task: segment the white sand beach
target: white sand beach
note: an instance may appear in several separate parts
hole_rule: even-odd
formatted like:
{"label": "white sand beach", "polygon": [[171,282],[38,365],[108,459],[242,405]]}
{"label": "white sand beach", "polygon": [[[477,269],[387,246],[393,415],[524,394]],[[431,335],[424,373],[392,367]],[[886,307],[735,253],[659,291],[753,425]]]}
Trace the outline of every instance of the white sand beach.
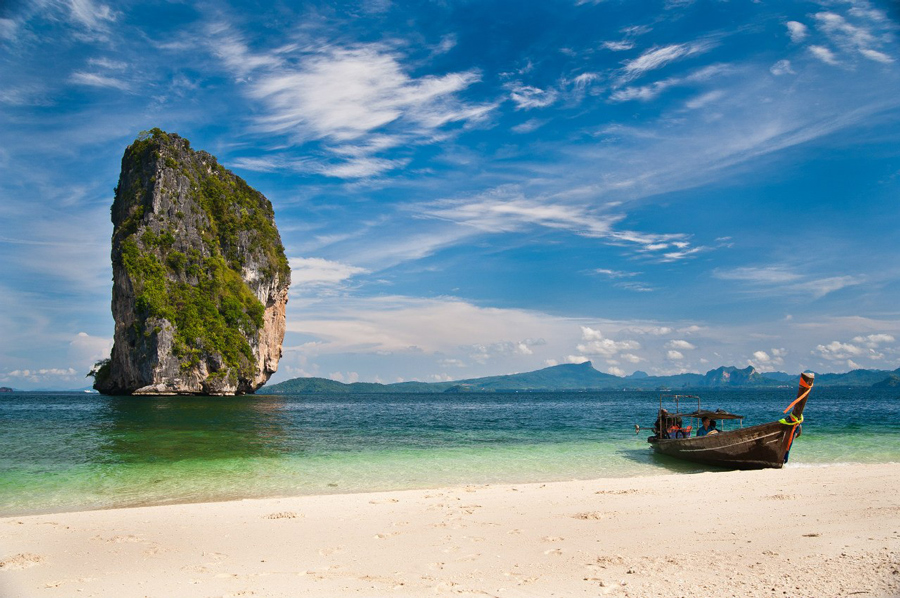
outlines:
{"label": "white sand beach", "polygon": [[380,493],[280,498],[0,518],[0,597],[347,596],[815,596],[900,596],[900,500],[896,490],[900,464],[791,467],[782,470],[716,473],[512,485],[476,486]]}

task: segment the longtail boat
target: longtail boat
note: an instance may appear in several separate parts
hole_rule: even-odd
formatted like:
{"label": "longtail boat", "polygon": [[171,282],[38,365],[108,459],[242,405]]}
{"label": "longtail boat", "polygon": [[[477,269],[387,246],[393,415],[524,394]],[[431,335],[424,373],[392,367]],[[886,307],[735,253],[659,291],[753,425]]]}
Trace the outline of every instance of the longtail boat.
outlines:
{"label": "longtail boat", "polygon": [[[686,428],[687,433],[670,432],[676,423],[688,418],[700,420],[706,416],[714,421],[743,420],[742,416],[721,411],[702,411],[699,405],[696,411],[680,413],[677,407],[674,414],[661,407],[653,435],[647,440],[658,453],[685,460],[716,466],[734,469],[782,468],[787,454],[803,420],[803,411],[814,382],[814,373],[802,373],[800,379],[797,397],[783,412],[791,411],[790,415],[776,421],[748,427],[743,427],[702,436],[690,437],[691,427]],[[678,397],[694,399],[698,397]]]}

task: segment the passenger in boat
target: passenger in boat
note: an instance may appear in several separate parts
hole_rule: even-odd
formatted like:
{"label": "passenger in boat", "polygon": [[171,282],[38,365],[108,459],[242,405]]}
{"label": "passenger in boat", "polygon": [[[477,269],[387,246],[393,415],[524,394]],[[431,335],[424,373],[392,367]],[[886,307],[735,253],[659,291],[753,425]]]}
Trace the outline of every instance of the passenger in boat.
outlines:
{"label": "passenger in boat", "polygon": [[697,437],[701,437],[707,435],[711,428],[711,422],[709,417],[702,417],[702,423],[701,427],[697,431]]}
{"label": "passenger in boat", "polygon": [[653,429],[656,436],[660,438],[667,438],[667,431],[669,418],[668,417],[668,411],[664,409],[661,409],[655,422]]}
{"label": "passenger in boat", "polygon": [[707,431],[707,435],[712,434],[717,434],[720,432],[717,428],[717,424],[716,420],[711,420],[710,423],[710,428],[708,432]]}

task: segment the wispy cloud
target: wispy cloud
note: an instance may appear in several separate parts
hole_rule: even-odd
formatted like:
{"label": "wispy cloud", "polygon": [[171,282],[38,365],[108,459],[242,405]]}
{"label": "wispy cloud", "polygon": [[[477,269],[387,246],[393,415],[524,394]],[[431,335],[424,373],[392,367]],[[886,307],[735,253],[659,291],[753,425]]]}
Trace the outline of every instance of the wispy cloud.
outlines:
{"label": "wispy cloud", "polygon": [[532,132],[538,129],[548,122],[546,120],[536,119],[532,118],[520,124],[516,125],[511,128],[514,132],[523,134]]}
{"label": "wispy cloud", "polygon": [[422,129],[426,133],[446,123],[476,118],[484,114],[485,107],[464,105],[451,97],[480,79],[480,75],[473,71],[412,79],[401,69],[400,56],[383,47],[370,45],[348,48],[333,48],[324,52],[305,56],[299,69],[286,69],[259,77],[251,84],[250,95],[264,103],[269,113],[258,120],[260,130],[271,133],[287,133],[303,139],[329,139],[341,142],[353,141],[396,121],[407,121],[411,127]]}
{"label": "wispy cloud", "polygon": [[655,234],[620,229],[616,226],[625,216],[620,213],[607,213],[602,208],[561,202],[549,197],[527,197],[515,188],[499,188],[473,198],[457,200],[442,200],[422,207],[419,213],[423,217],[449,221],[487,233],[507,233],[525,230],[534,226],[566,231],[579,236],[604,240],[609,243],[624,246],[633,246],[640,253],[661,261],[677,261],[695,253],[701,248],[691,248],[686,234]]}
{"label": "wispy cloud", "polygon": [[640,274],[639,272],[632,272],[620,271],[609,269],[594,269],[593,272],[600,275],[606,276],[613,279],[622,278],[628,278],[636,276]]}
{"label": "wispy cloud", "polygon": [[132,86],[128,83],[117,78],[95,73],[76,71],[69,77],[69,81],[75,84],[96,87],[117,89],[121,91],[130,91]]}
{"label": "wispy cloud", "polygon": [[786,267],[780,266],[770,266],[766,267],[744,267],[732,269],[718,269],[714,271],[714,276],[719,279],[741,281],[771,292],[776,289],[785,294],[798,295],[809,295],[816,299],[847,287],[861,285],[866,279],[862,276],[842,276],[819,278],[805,274],[800,274]]}
{"label": "wispy cloud", "polygon": [[321,170],[323,174],[343,178],[371,177],[404,165],[405,161],[375,155],[400,145],[407,147],[429,142],[446,135],[448,126],[476,123],[486,118],[497,106],[492,103],[470,103],[459,99],[458,94],[481,80],[481,74],[475,69],[439,75],[411,76],[404,65],[404,56],[398,49],[382,44],[360,44],[340,45],[324,43],[285,46],[266,51],[251,51],[240,34],[221,21],[210,28],[216,35],[212,50],[244,85],[248,97],[260,104],[261,114],[255,118],[255,128],[260,133],[282,135],[297,144],[320,140],[328,144],[325,149],[335,156],[354,156],[344,163],[324,165]]}
{"label": "wispy cloud", "polygon": [[554,89],[543,89],[518,83],[510,86],[510,98],[516,105],[516,109],[524,109],[543,108],[551,105],[556,101],[558,93]]}
{"label": "wispy cloud", "polygon": [[15,38],[18,26],[15,20],[6,18],[0,18],[0,39],[12,40]]}
{"label": "wispy cloud", "polygon": [[117,18],[117,13],[112,10],[108,5],[97,3],[91,0],[66,0],[68,5],[73,19],[88,29],[95,30],[105,29],[109,23],[114,22]]}
{"label": "wispy cloud", "polygon": [[735,280],[761,284],[778,284],[791,283],[802,279],[801,275],[791,271],[784,267],[778,266],[768,266],[764,267],[742,267],[731,269],[717,269],[714,274],[718,278],[726,280]]}
{"label": "wispy cloud", "polygon": [[624,51],[632,49],[635,47],[635,42],[628,40],[623,40],[621,41],[607,41],[602,43],[602,46],[607,49],[613,51]]}
{"label": "wispy cloud", "polygon": [[857,52],[867,59],[882,63],[893,63],[893,58],[878,49],[883,44],[882,40],[878,39],[869,28],[863,25],[854,25],[842,16],[833,12],[820,12],[815,15],[817,26],[822,31],[839,47],[850,53]]}
{"label": "wispy cloud", "polygon": [[702,40],[694,42],[669,45],[648,50],[635,59],[627,61],[623,68],[623,79],[628,82],[650,71],[662,68],[674,61],[697,55],[703,54],[714,48],[716,44],[710,40]]}
{"label": "wispy cloud", "polygon": [[619,89],[611,94],[610,101],[615,102],[622,102],[635,100],[648,101],[655,99],[667,89],[678,86],[690,85],[704,82],[714,77],[732,72],[732,70],[728,65],[714,64],[702,68],[682,77],[673,77],[654,82],[643,86],[632,86]]}

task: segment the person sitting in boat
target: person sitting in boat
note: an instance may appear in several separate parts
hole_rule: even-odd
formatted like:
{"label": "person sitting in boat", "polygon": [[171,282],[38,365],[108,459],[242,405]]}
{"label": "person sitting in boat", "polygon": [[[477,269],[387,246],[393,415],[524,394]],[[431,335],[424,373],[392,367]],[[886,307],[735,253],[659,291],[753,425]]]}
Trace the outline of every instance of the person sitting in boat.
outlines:
{"label": "person sitting in boat", "polygon": [[711,429],[711,421],[709,417],[702,417],[702,423],[701,427],[697,431],[697,437],[701,437],[707,435]]}
{"label": "person sitting in boat", "polygon": [[657,437],[664,438],[666,437],[668,424],[669,420],[668,415],[668,411],[664,409],[661,409],[655,422],[653,427],[654,433]]}
{"label": "person sitting in boat", "polygon": [[717,424],[716,420],[711,420],[710,423],[710,427],[708,433],[707,431],[707,435],[712,434],[717,434],[720,432],[717,428]]}

